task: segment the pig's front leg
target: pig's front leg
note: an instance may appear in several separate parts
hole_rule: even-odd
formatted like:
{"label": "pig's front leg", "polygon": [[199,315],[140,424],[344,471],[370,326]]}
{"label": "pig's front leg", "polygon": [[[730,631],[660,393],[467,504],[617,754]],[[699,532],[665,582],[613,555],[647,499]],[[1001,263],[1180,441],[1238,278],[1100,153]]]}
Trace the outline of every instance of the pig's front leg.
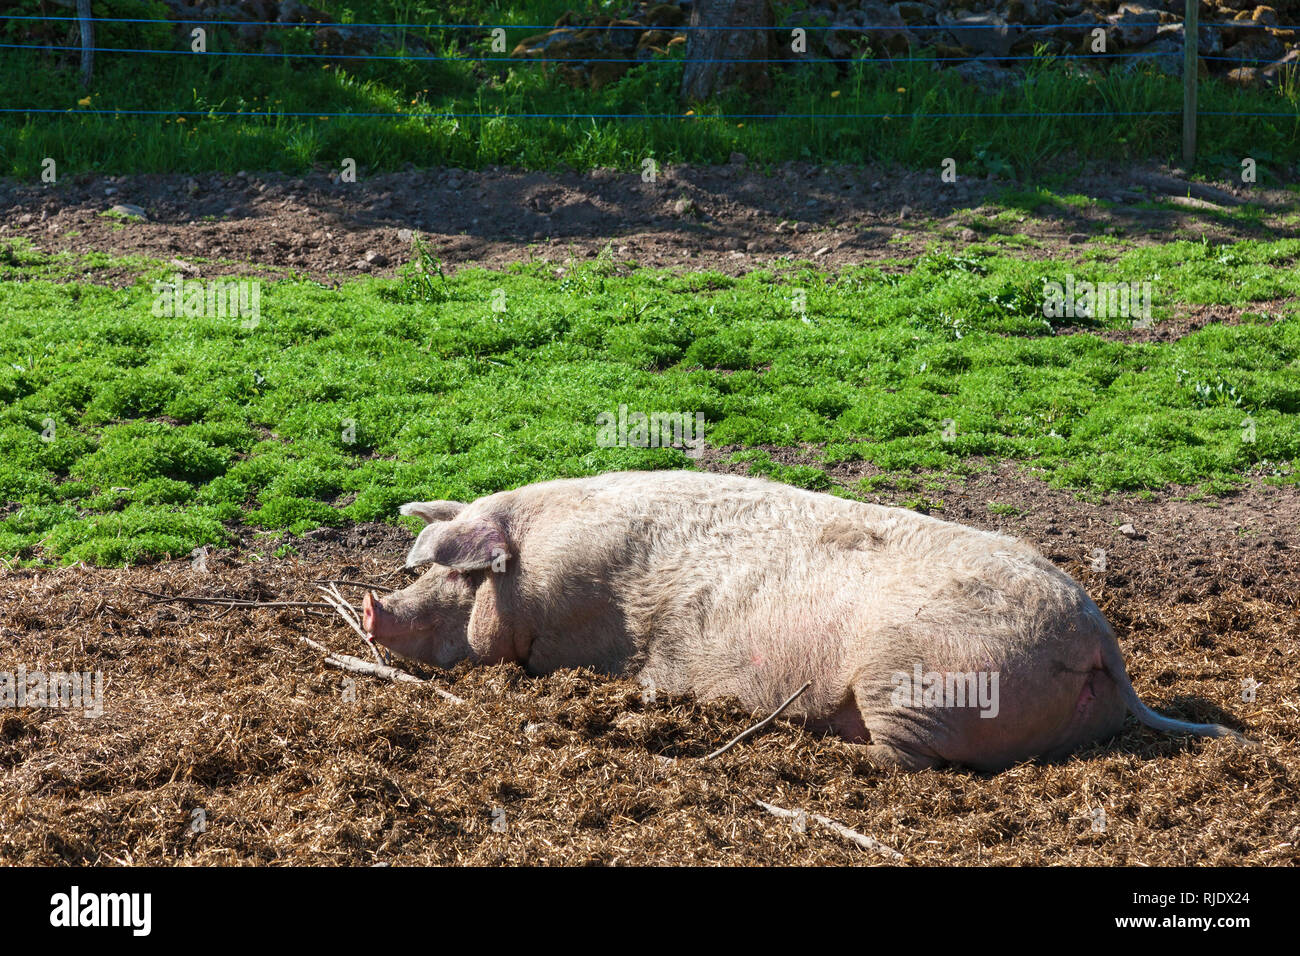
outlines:
{"label": "pig's front leg", "polygon": [[515,662],[526,666],[532,649],[533,635],[527,622],[511,609],[511,601],[503,598],[501,576],[488,573],[477,589],[468,627],[468,640],[471,651],[478,661],[485,664]]}

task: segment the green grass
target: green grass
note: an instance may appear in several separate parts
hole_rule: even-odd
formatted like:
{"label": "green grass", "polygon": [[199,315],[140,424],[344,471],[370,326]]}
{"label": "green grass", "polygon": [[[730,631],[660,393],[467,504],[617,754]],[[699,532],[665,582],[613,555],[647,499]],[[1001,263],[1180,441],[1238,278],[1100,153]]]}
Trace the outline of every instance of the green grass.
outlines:
{"label": "green grass", "polygon": [[[680,55],[641,66],[598,91],[569,88],[551,71],[520,62],[473,63],[463,57],[492,55],[486,31],[409,30],[450,62],[325,62],[312,59],[101,53],[87,106],[71,57],[8,49],[0,62],[0,97],[9,108],[44,108],[68,112],[0,115],[0,172],[36,180],[46,158],[55,158],[59,174],[276,169],[297,173],[315,165],[333,169],[350,156],[367,172],[417,165],[641,168],[642,160],[720,162],[737,150],[759,163],[798,160],[857,163],[870,159],[935,169],[950,156],[963,176],[1059,171],[1059,158],[1176,158],[1181,144],[1180,116],[1060,117],[1053,113],[1135,113],[1181,109],[1181,82],[1146,67],[1083,80],[1049,57],[1034,62],[1023,86],[991,96],[926,62],[857,65],[842,74],[827,64],[776,70],[769,94],[735,95],[701,106],[688,118],[678,98]],[[1207,80],[1200,92],[1201,110],[1235,115],[1201,117],[1199,137],[1217,151],[1203,169],[1231,176],[1244,155],[1257,159],[1262,184],[1285,180],[1300,143],[1300,83],[1276,91],[1245,91]],[[326,4],[326,13],[354,21],[549,23],[570,5],[536,0],[478,9],[470,5],[414,2]],[[174,50],[179,42],[165,26],[104,25],[100,46]],[[95,5],[97,13],[147,16],[160,5],[142,0],[115,0]],[[522,114],[612,114],[663,114],[671,119],[529,119]],[[311,50],[307,30],[277,31],[288,53]],[[740,114],[817,114],[827,118],[728,120],[722,116]],[[288,116],[323,112],[405,114],[396,118]],[[90,110],[166,110],[156,118],[95,114]],[[967,119],[944,114],[1020,112],[1026,117]],[[224,33],[213,29],[209,50],[229,53]],[[535,30],[520,27],[508,31],[508,49]],[[277,114],[266,118],[215,116],[216,111]],[[67,42],[56,30],[49,42]]]}
{"label": "green grass", "polygon": [[[262,290],[260,320],[154,317],[152,280],[166,273],[160,263],[128,289],[48,279],[51,263],[21,245],[0,256],[0,502],[0,557],[21,560],[138,562],[229,541],[235,524],[298,532],[324,524],[390,518],[399,503],[416,498],[468,498],[533,481],[624,468],[691,467],[691,460],[675,449],[599,448],[597,415],[618,409],[704,413],[710,446],[739,445],[754,472],[811,488],[831,487],[820,467],[781,465],[755,446],[820,446],[824,464],[862,459],[895,476],[960,473],[982,457],[1024,461],[1053,484],[1095,492],[1193,485],[1217,494],[1252,474],[1294,483],[1300,435],[1300,312],[1251,317],[1241,326],[1211,326],[1169,344],[1125,344],[1089,334],[1055,335],[1038,306],[1044,279],[1152,280],[1159,317],[1182,302],[1237,302],[1300,296],[1299,240],[1229,246],[1185,242],[1132,251],[1109,263],[1054,263],[935,251],[898,273],[863,268],[830,275],[796,265],[743,277],[622,270],[608,255],[562,270],[536,263],[500,272],[472,270],[441,277],[430,259],[400,280],[364,279],[331,290],[309,281],[269,281]],[[792,307],[801,288],[807,312]]]}

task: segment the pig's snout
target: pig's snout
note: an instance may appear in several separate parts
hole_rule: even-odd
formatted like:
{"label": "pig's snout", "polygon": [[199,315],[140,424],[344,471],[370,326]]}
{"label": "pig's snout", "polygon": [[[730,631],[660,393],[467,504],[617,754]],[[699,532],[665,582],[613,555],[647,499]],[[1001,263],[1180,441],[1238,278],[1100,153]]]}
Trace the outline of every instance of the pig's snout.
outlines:
{"label": "pig's snout", "polygon": [[469,652],[466,631],[475,593],[459,577],[453,578],[447,572],[431,571],[406,589],[381,596],[370,590],[364,595],[361,615],[364,631],[370,639],[403,656],[449,667]]}
{"label": "pig's snout", "polygon": [[380,629],[386,619],[391,621],[391,616],[383,608],[381,603],[371,591],[366,591],[363,602],[363,628],[373,638],[381,635]]}
{"label": "pig's snout", "polygon": [[416,651],[411,642],[419,642],[433,634],[427,620],[423,622],[409,614],[409,607],[385,607],[383,601],[372,592],[367,592],[363,600],[362,616],[364,629],[369,637],[399,652],[408,654]]}

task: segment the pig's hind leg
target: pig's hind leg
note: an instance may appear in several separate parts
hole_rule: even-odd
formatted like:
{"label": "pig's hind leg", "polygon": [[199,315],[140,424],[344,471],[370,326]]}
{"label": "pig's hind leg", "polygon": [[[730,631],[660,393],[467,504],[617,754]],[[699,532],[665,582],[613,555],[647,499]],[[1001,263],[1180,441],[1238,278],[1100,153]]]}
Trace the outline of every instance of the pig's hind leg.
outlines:
{"label": "pig's hind leg", "polygon": [[856,694],[852,692],[829,718],[829,727],[850,743],[861,745],[863,754],[870,764],[881,769],[896,769],[912,771],[928,769],[940,766],[944,761],[937,755],[915,746],[913,742],[891,732],[888,727],[877,724],[874,728],[868,727]]}

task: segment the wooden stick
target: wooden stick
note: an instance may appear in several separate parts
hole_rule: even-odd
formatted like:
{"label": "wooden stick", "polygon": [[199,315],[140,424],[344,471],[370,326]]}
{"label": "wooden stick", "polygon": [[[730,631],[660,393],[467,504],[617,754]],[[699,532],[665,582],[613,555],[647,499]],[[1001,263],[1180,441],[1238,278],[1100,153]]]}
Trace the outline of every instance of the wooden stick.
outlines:
{"label": "wooden stick", "polygon": [[89,87],[92,78],[95,48],[94,25],[91,0],[77,0],[76,4],[81,52],[80,61],[80,79],[82,87]]}
{"label": "wooden stick", "polygon": [[230,607],[265,608],[291,607],[304,608],[331,608],[333,605],[317,602],[287,601],[264,602],[242,599],[205,597],[189,595],[167,595],[134,586],[130,586],[134,590],[155,599],[155,603],[173,601],[196,604],[216,605]]}
{"label": "wooden stick", "polygon": [[391,666],[378,664],[348,655],[331,651],[322,644],[304,636],[300,636],[300,640],[317,650],[325,654],[325,664],[345,671],[379,677],[397,683],[413,683],[429,685],[437,695],[455,703],[464,704],[465,700],[424,680]]}
{"label": "wooden stick", "polygon": [[782,703],[779,707],[763,720],[747,729],[719,748],[706,756],[704,760],[711,760],[726,752],[741,741],[765,727],[773,721],[788,707],[811,686],[812,681],[808,681],[793,694]]}
{"label": "wooden stick", "polygon": [[[812,813],[809,817],[833,832],[865,849],[882,854],[896,861],[904,861],[904,854],[866,835],[845,826],[820,814]],[[757,804],[768,812],[780,818],[792,820],[798,817],[798,812],[778,807],[756,799]]]}
{"label": "wooden stick", "polygon": [[331,651],[323,645],[305,636],[300,636],[300,640],[325,654],[325,663],[343,670],[380,677],[395,682],[425,683],[424,681],[396,668],[381,665],[348,655]]}
{"label": "wooden stick", "polygon": [[1196,155],[1199,64],[1198,54],[1199,40],[1198,18],[1199,10],[1199,0],[1185,0],[1184,27],[1184,78],[1183,139],[1183,160],[1190,176]]}
{"label": "wooden stick", "polygon": [[387,586],[374,583],[341,579],[320,579],[309,582],[318,585],[348,585],[368,588],[387,593],[390,593],[397,589]]}
{"label": "wooden stick", "polygon": [[386,666],[384,661],[370,637],[360,626],[360,621],[354,608],[345,601],[334,586],[330,585],[329,591],[325,588],[320,588],[325,597],[335,608],[338,613],[362,639],[379,666]]}

